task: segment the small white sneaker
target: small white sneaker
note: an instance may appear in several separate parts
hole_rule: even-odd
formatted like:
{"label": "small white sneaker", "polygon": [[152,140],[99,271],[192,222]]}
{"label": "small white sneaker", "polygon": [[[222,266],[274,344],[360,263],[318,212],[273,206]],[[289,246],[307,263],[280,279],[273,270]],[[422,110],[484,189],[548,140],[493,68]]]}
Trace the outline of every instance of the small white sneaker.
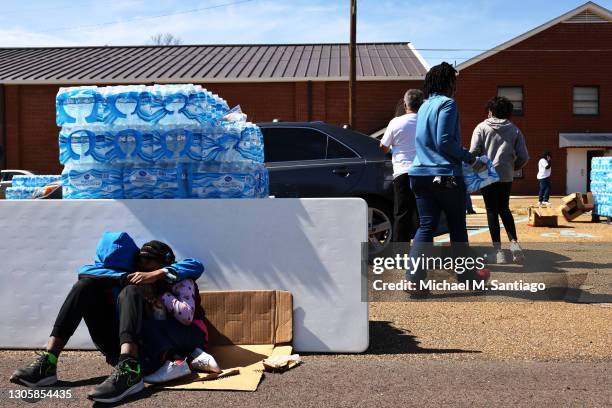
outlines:
{"label": "small white sneaker", "polygon": [[192,369],[196,371],[216,373],[221,373],[222,371],[213,356],[209,354],[198,348],[197,348],[192,352],[191,356],[193,359],[191,362]]}
{"label": "small white sneaker", "polygon": [[174,380],[185,376],[191,374],[191,371],[188,364],[186,360],[178,360],[174,361],[166,361],[163,366],[153,373],[149,375],[144,377],[144,381],[148,383],[157,384],[166,382]]}
{"label": "small white sneaker", "polygon": [[546,201],[544,201],[543,200],[542,205],[548,207],[551,205],[550,202]]}
{"label": "small white sneaker", "polygon": [[517,241],[512,241],[510,244],[510,249],[514,263],[522,263],[524,260],[524,254],[521,247]]}

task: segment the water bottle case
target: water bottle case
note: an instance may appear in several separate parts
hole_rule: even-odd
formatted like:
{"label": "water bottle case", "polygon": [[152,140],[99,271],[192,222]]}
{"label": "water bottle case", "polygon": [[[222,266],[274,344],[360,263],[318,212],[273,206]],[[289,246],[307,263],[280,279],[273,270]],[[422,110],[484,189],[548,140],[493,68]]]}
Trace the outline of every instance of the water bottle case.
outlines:
{"label": "water bottle case", "polygon": [[183,85],[134,85],[98,88],[94,86],[60,89],[56,99],[57,124],[62,126],[59,136],[60,162],[66,166],[62,176],[64,198],[245,198],[268,197],[268,173],[264,166],[263,136],[256,125],[246,122],[246,115],[237,107],[230,111],[226,101],[198,86],[187,84]]}
{"label": "water bottle case", "polygon": [[612,217],[612,157],[593,157],[591,164],[591,191],[593,195],[593,199],[595,206],[593,213],[601,216]]}

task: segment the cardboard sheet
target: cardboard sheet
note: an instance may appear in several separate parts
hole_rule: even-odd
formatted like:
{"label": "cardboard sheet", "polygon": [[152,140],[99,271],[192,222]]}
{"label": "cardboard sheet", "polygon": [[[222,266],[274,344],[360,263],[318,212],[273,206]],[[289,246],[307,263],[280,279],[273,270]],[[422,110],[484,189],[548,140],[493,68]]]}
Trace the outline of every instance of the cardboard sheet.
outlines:
{"label": "cardboard sheet", "polygon": [[264,369],[263,360],[269,356],[284,355],[289,356],[292,352],[291,342],[293,337],[292,331],[293,321],[292,293],[286,291],[270,290],[254,290],[250,291],[204,291],[200,293],[209,335],[209,352],[216,360],[223,371],[220,375],[197,373],[165,385],[164,388],[172,389],[246,391],[255,391],[263,375]]}
{"label": "cardboard sheet", "polygon": [[162,388],[180,390],[214,390],[237,391],[256,391],[264,372],[263,359],[272,355],[290,355],[292,351],[292,346],[256,345],[227,345],[210,348],[210,352],[215,358],[223,370],[221,376],[214,378],[204,373],[195,373],[191,376],[181,379],[163,386]]}

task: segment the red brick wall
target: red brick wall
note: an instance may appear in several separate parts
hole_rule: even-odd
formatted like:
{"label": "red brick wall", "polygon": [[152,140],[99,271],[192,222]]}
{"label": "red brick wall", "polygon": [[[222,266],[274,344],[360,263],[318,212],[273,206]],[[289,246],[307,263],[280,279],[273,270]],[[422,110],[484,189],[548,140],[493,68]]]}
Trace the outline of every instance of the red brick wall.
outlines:
{"label": "red brick wall", "polygon": [[[275,118],[286,121],[297,121],[320,120],[339,125],[347,124],[348,120],[348,90],[346,82],[277,82],[275,83],[240,83],[202,84],[210,90],[227,99],[230,106],[240,104],[243,111],[247,113],[250,120],[255,122],[270,121]],[[58,173],[62,170],[58,160],[57,129],[55,123],[55,96],[60,86],[26,85],[18,86],[10,85],[5,87],[6,119],[6,167],[26,169],[39,173]],[[384,127],[393,116],[396,104],[409,87],[421,87],[421,81],[400,82],[396,81],[359,82],[357,89],[357,129],[369,134]],[[25,146],[37,146],[37,149],[26,149]]]}
{"label": "red brick wall", "polygon": [[[525,135],[531,158],[524,171],[524,179],[517,180],[513,189],[514,194],[537,194],[538,188],[536,178],[538,156],[545,150],[550,150],[553,156],[552,187],[553,194],[564,194],[566,187],[566,150],[558,148],[559,132],[612,132],[612,51],[592,51],[557,52],[545,51],[534,52],[525,50],[577,50],[610,49],[612,42],[612,23],[584,24],[557,24],[556,25],[512,47],[507,51],[500,52],[461,71],[458,82],[457,99],[461,117],[462,132],[464,144],[468,144],[475,125],[487,117],[484,106],[489,98],[496,95],[498,86],[522,86],[524,95],[524,116],[512,118]],[[595,117],[573,116],[572,99],[573,86],[600,86],[600,115]]]}

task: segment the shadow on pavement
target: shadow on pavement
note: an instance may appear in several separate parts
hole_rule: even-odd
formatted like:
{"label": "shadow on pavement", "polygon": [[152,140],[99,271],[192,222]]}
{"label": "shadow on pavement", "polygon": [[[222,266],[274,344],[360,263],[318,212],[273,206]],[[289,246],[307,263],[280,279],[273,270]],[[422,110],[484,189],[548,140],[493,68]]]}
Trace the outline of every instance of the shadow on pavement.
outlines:
{"label": "shadow on pavement", "polygon": [[109,376],[108,375],[104,376],[101,376],[84,379],[73,381],[59,380],[53,387],[67,387],[71,388],[96,385],[101,383]]}
{"label": "shadow on pavement", "polygon": [[482,353],[478,350],[450,349],[423,348],[419,346],[420,342],[418,341],[416,336],[410,334],[408,330],[396,327],[389,321],[370,321],[370,346],[363,354],[379,355],[402,354],[409,354],[430,353],[434,354],[459,353]]}

